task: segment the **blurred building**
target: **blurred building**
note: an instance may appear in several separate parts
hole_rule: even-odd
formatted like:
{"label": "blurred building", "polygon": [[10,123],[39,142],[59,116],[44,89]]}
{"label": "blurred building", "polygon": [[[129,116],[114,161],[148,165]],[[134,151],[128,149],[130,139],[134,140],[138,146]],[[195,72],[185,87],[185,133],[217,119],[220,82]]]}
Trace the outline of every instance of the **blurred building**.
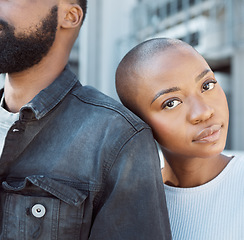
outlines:
{"label": "blurred building", "polygon": [[4,76],[5,78],[4,74],[0,74],[0,87],[1,89],[4,84]]}
{"label": "blurred building", "polygon": [[[135,6],[137,0],[125,0],[121,1],[117,0],[88,0],[88,13],[83,26],[82,26],[78,42],[79,46],[79,66],[78,71],[82,84],[86,85],[87,84],[91,85],[114,98],[117,98],[115,87],[114,77],[115,71],[121,57],[130,48],[123,49],[123,43],[128,37],[132,29],[131,9]],[[133,44],[130,45],[132,48]]]}

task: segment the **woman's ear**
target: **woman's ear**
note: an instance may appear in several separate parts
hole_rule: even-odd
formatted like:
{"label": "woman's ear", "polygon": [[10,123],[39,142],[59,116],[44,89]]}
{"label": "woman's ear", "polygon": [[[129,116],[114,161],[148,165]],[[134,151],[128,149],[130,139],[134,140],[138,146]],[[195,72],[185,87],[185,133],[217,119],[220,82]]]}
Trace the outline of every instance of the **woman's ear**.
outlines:
{"label": "woman's ear", "polygon": [[77,4],[66,4],[63,7],[62,15],[61,28],[75,28],[80,26],[82,22],[83,15],[83,11],[81,7]]}

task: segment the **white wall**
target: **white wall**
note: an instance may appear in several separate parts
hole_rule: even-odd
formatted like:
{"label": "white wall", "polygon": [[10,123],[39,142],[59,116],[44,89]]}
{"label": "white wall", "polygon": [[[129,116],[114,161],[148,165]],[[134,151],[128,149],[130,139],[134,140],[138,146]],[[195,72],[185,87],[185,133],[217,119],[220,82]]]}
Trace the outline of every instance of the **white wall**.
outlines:
{"label": "white wall", "polygon": [[120,43],[123,38],[128,37],[130,30],[130,12],[136,0],[122,0],[124,1],[116,0],[88,0],[88,14],[81,31],[79,40],[80,42],[80,57],[79,61],[80,67],[80,76],[82,84],[87,85],[85,84],[91,85],[108,95],[117,99],[117,95],[115,89],[115,74],[116,68],[121,58],[130,48],[122,48]]}
{"label": "white wall", "polygon": [[4,83],[4,75],[2,74],[0,74],[0,87],[1,89]]}

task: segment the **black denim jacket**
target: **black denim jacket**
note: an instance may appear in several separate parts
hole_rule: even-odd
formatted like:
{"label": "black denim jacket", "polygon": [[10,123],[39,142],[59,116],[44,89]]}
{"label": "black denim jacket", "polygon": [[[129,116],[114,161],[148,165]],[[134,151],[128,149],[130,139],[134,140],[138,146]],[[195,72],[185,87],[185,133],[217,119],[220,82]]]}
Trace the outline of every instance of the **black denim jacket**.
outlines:
{"label": "black denim jacket", "polygon": [[0,189],[0,239],[6,239],[21,240],[25,239],[64,240],[88,239],[111,240],[156,240],[171,239],[170,230],[163,186],[159,168],[159,160],[151,132],[147,125],[117,102],[90,87],[83,87],[67,66],[62,74],[48,87],[40,92],[32,101],[20,109],[20,119],[12,126],[8,132],[0,161],[0,177],[2,185]]}

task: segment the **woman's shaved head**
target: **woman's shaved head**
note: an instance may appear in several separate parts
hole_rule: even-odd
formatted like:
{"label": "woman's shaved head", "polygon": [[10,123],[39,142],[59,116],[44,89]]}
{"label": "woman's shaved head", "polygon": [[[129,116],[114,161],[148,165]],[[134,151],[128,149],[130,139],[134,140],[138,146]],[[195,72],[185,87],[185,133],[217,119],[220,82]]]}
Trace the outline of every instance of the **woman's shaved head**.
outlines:
{"label": "woman's shaved head", "polygon": [[140,116],[140,114],[137,109],[136,104],[136,97],[138,93],[139,88],[143,88],[143,84],[139,84],[143,81],[143,71],[146,71],[147,67],[149,67],[149,63],[154,56],[172,48],[176,48],[185,46],[186,47],[190,47],[189,45],[181,41],[176,39],[160,38],[154,38],[156,39],[151,39],[141,43],[129,51],[124,57],[119,64],[117,68],[116,75],[116,89],[119,97],[122,103],[128,108]]}

